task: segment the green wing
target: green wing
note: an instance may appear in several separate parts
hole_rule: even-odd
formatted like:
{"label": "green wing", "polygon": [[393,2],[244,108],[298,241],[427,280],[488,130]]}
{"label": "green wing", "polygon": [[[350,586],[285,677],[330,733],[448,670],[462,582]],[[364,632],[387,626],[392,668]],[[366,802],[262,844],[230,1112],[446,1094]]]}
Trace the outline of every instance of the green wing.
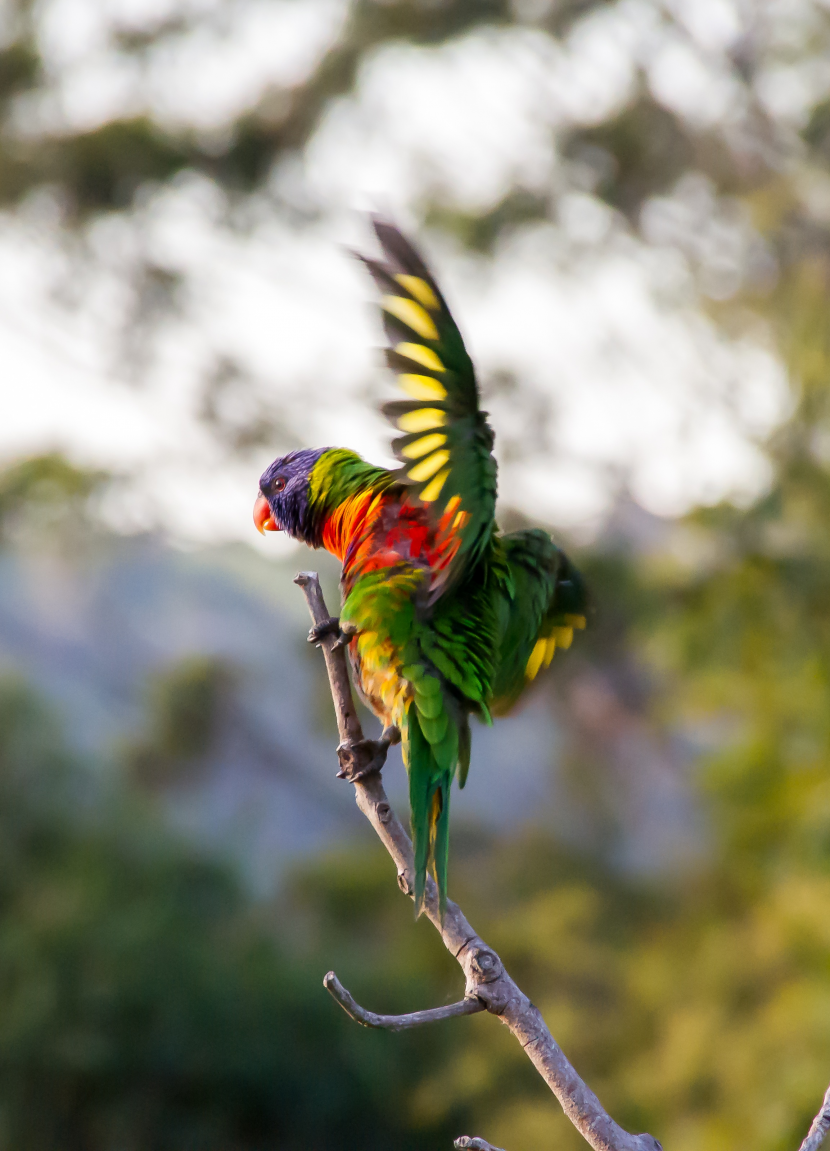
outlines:
{"label": "green wing", "polygon": [[429,505],[441,532],[430,599],[431,603],[480,555],[492,532],[496,495],[496,464],[492,455],[493,435],[479,401],[474,369],[457,327],[435,281],[417,252],[394,226],[376,219],[372,221],[383,251],[384,261],[362,257],[380,290],[385,330],[389,345],[386,357],[408,399],[384,405],[383,412],[402,434],[392,442],[393,451],[402,465],[398,477],[423,504]]}
{"label": "green wing", "polygon": [[566,556],[543,530],[533,529],[508,534],[496,541],[503,550],[504,567],[498,606],[499,628],[496,665],[494,671],[491,709],[494,715],[504,715],[515,703],[524,689],[536,676],[540,669],[549,665],[557,647],[567,649],[571,644],[574,629],[584,629],[587,597],[582,577]]}

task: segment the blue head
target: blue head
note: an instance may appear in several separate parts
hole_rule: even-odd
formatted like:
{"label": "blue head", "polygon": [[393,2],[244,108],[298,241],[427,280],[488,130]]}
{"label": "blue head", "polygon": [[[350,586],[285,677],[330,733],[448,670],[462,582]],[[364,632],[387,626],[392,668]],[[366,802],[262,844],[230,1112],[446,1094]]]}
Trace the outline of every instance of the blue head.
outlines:
{"label": "blue head", "polygon": [[313,546],[319,546],[316,517],[309,501],[309,477],[316,463],[327,448],[296,450],[275,460],[263,473],[260,480],[260,494],[254,506],[254,522],[260,532],[283,530],[293,537]]}

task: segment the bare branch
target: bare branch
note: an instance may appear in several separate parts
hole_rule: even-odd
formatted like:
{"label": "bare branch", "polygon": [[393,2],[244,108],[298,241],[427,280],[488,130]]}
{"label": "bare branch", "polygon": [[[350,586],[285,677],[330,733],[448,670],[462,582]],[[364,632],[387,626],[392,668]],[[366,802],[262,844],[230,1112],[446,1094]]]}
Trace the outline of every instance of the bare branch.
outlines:
{"label": "bare branch", "polygon": [[462,1136],[454,1141],[454,1147],[459,1151],[502,1151],[502,1149],[495,1147],[482,1138],[476,1137]]}
{"label": "bare branch", "polygon": [[[486,1008],[510,1029],[560,1103],[569,1119],[595,1151],[662,1151],[661,1145],[649,1134],[629,1134],[609,1116],[594,1093],[579,1076],[553,1038],[539,1012],[508,975],[498,955],[479,938],[455,902],[448,901],[443,924],[438,913],[438,895],[435,883],[428,879],[425,913],[441,935],[445,945],[466,972],[466,998],[482,1000]],[[353,779],[356,801],[396,864],[400,889],[411,896],[414,890],[414,863],[411,842],[388,802],[378,770]],[[343,648],[337,646],[334,636],[327,636],[321,642],[327,667],[341,741],[356,747],[365,741],[354,705]],[[303,588],[314,625],[322,624],[329,616],[316,573],[304,572],[294,580]]]}
{"label": "bare branch", "polygon": [[830,1087],[827,1088],[822,1106],[812,1123],[808,1133],[801,1145],[799,1151],[818,1151],[825,1138],[830,1130]]}
{"label": "bare branch", "polygon": [[332,970],[325,975],[323,982],[325,987],[348,1015],[363,1026],[398,1031],[416,1027],[450,1018],[478,1013],[485,1010],[485,1005],[476,998],[466,998],[453,1004],[401,1015],[381,1015],[366,1010],[358,1004],[350,993],[340,982]]}

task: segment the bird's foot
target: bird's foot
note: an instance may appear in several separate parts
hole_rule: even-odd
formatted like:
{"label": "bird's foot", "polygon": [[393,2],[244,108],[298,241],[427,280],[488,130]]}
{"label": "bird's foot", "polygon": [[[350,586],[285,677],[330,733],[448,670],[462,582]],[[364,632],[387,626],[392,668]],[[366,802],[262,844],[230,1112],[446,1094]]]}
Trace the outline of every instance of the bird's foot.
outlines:
{"label": "bird's foot", "polygon": [[333,646],[334,648],[343,647],[347,647],[354,636],[358,635],[358,628],[350,624],[339,625],[338,634]]}
{"label": "bird's foot", "polygon": [[331,617],[311,628],[308,634],[308,642],[320,647],[325,637],[332,635],[336,637],[333,647],[346,647],[358,630],[352,625],[341,626],[339,618]]}
{"label": "bird's foot", "polygon": [[[398,728],[385,728],[380,740],[363,739],[358,741],[342,743],[336,748],[341,767],[336,777],[345,779],[349,782],[354,783],[373,773],[381,771],[385,763],[390,745],[401,740]],[[396,733],[397,739],[392,736],[387,733]]]}
{"label": "bird's foot", "polygon": [[308,642],[319,646],[324,638],[329,635],[334,635],[339,638],[342,635],[339,618],[335,617],[329,617],[329,618],[314,626],[310,630],[308,634]]}
{"label": "bird's foot", "polygon": [[381,737],[381,742],[386,742],[388,746],[396,745],[401,742],[401,733],[397,726],[391,725],[387,725],[383,730]]}

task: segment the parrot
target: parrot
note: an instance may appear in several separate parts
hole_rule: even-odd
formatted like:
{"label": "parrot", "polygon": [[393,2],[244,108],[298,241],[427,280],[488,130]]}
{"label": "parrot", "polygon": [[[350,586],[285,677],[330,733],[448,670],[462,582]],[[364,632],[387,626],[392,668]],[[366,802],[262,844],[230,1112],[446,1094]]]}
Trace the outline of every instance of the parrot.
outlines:
{"label": "parrot", "polygon": [[414,860],[414,897],[417,916],[425,909],[428,872],[436,878],[442,922],[447,901],[450,789],[455,777],[463,788],[470,764],[472,715],[488,724],[511,709],[526,688],[586,623],[587,586],[576,568],[547,532],[537,528],[501,533],[496,525],[497,467],[493,454],[494,436],[480,403],[475,370],[460,333],[435,279],[417,250],[391,222],[371,219],[383,258],[358,255],[377,285],[386,339],[385,357],[405,398],[386,403],[381,409],[398,433],[391,446],[399,466],[393,470],[371,464],[347,447],[300,448],[278,458],[261,474],[253,521],[260,532],[281,531],[313,548],[324,548],[341,563],[341,615],[310,630],[309,641],[318,643],[329,632],[346,649],[357,691],[383,724],[381,765],[388,747],[400,740],[408,781]]}

